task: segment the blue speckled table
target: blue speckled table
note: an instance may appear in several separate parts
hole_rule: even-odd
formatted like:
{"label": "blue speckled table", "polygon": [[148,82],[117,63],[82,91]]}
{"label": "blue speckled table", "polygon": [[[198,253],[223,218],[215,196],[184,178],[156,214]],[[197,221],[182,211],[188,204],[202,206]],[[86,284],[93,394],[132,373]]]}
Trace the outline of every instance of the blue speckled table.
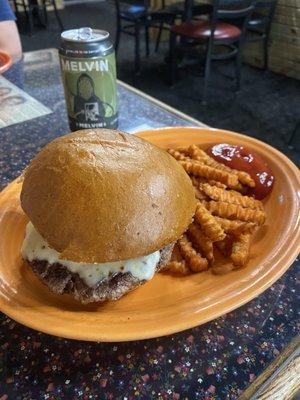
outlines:
{"label": "blue speckled table", "polygon": [[[296,275],[300,265],[299,259],[280,280],[264,293],[244,306],[212,322],[171,336],[150,340],[126,343],[93,343],[68,340],[51,336],[31,330],[2,315],[0,321],[0,400],[73,399],[172,399],[203,399],[207,400],[236,399],[283,351],[299,333],[299,280]],[[52,114],[0,130],[0,183],[2,188],[20,173],[37,151],[46,143],[55,137],[69,132],[57,59],[54,51],[46,50],[25,55],[24,76],[12,70],[6,77],[22,87],[28,93],[52,109]],[[125,85],[119,85],[120,107],[120,129],[130,130],[145,126],[190,125],[202,124],[137,94]]]}

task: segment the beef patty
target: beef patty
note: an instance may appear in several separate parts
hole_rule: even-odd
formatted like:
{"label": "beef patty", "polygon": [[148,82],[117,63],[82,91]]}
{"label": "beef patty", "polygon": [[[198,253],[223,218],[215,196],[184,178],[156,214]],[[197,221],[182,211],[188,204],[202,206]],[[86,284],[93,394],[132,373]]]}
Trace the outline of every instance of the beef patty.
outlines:
{"label": "beef patty", "polygon": [[[145,283],[145,280],[140,280],[132,275],[130,272],[113,274],[111,277],[104,279],[92,287],[87,285],[83,279],[81,279],[79,275],[70,271],[64,266],[58,263],[50,264],[44,260],[34,260],[30,262],[27,261],[36,275],[41,279],[43,283],[47,285],[50,291],[59,294],[69,293],[77,300],[84,304],[97,301],[102,302],[106,300],[116,300],[123,296],[126,293]],[[174,245],[174,242],[160,250],[160,258],[156,268],[156,273],[160,270],[169,262]]]}

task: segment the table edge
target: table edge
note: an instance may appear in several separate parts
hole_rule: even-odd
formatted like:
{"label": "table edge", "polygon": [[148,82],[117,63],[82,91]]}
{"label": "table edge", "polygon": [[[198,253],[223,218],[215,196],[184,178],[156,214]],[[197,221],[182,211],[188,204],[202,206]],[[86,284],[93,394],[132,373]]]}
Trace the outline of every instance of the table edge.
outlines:
{"label": "table edge", "polygon": [[[254,381],[251,385],[246,388],[239,398],[239,400],[263,400],[272,399],[275,393],[284,395],[284,400],[292,399],[300,388],[300,380],[296,378],[300,373],[300,336],[296,336],[277,358],[271,362],[271,363]],[[294,373],[294,377],[297,379],[293,379],[293,371]],[[285,384],[289,381],[289,385]]]}

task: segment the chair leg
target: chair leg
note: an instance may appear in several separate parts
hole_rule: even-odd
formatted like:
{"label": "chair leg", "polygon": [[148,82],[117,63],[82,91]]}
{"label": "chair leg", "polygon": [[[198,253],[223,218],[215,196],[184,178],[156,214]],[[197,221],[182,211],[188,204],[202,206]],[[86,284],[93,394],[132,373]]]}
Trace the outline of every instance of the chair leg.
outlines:
{"label": "chair leg", "polygon": [[135,21],[134,27],[135,35],[135,71],[137,74],[140,73],[140,25],[139,21]]}
{"label": "chair leg", "polygon": [[28,9],[28,15],[29,31],[29,32],[30,37],[33,33],[33,12],[34,8],[32,8],[29,4]]}
{"label": "chair leg", "polygon": [[116,54],[117,54],[119,46],[120,41],[121,29],[121,22],[119,18],[118,17],[117,24],[116,32],[115,43],[115,50]]}
{"label": "chair leg", "polygon": [[[296,125],[289,139],[288,140],[288,145],[293,145],[294,139],[296,139],[296,138],[297,132],[300,138],[300,119],[296,124]],[[299,139],[298,141],[296,140],[295,143],[299,143]]]}
{"label": "chair leg", "polygon": [[268,34],[264,39],[263,44],[264,50],[263,48],[264,52],[264,67],[263,65],[264,70],[268,70],[268,62],[269,54],[268,56],[269,50],[269,41]]}
{"label": "chair leg", "polygon": [[242,58],[242,47],[240,43],[237,46],[237,53],[235,61],[236,77],[236,91],[238,91],[240,90],[241,76]]}
{"label": "chair leg", "polygon": [[56,4],[56,0],[52,0],[52,2],[54,10],[55,15],[60,29],[62,32],[64,29],[64,27],[58,11]]}
{"label": "chair leg", "polygon": [[43,0],[43,14],[45,26],[49,25],[48,24],[48,18],[47,7],[46,2],[47,1]]}
{"label": "chair leg", "polygon": [[206,56],[205,66],[204,81],[203,91],[202,98],[202,104],[205,105],[207,104],[207,95],[210,77],[211,72],[212,52],[211,46],[212,45],[208,44],[208,48]]}
{"label": "chair leg", "polygon": [[177,66],[176,47],[176,34],[172,32],[170,34],[169,53],[169,67],[170,65],[169,81],[170,85],[173,85],[175,83],[177,72]]}
{"label": "chair leg", "polygon": [[27,5],[25,1],[26,0],[22,0],[22,6],[24,10],[25,15],[28,22],[29,22],[29,7],[30,7],[28,4],[28,8],[27,10]]}
{"label": "chair leg", "polygon": [[149,26],[146,20],[145,27],[145,37],[146,53],[146,57],[150,56],[149,55]]}
{"label": "chair leg", "polygon": [[155,52],[158,52],[159,47],[162,33],[164,23],[162,22],[164,21],[160,22],[157,38],[156,39]]}

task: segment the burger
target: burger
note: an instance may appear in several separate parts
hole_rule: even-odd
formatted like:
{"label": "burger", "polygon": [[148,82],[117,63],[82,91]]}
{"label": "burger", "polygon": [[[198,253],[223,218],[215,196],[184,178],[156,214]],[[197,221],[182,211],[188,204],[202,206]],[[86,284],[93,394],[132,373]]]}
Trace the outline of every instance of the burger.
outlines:
{"label": "burger", "polygon": [[195,195],[190,179],[181,166],[165,151],[138,137],[118,131],[105,129],[89,129],[75,132],[56,139],[45,146],[31,162],[25,172],[21,196],[21,205],[29,220],[21,250],[23,259],[28,263],[34,273],[52,292],[59,294],[68,293],[82,303],[119,299],[123,295],[148,281],[169,262],[174,244],[191,223],[196,205]]}

